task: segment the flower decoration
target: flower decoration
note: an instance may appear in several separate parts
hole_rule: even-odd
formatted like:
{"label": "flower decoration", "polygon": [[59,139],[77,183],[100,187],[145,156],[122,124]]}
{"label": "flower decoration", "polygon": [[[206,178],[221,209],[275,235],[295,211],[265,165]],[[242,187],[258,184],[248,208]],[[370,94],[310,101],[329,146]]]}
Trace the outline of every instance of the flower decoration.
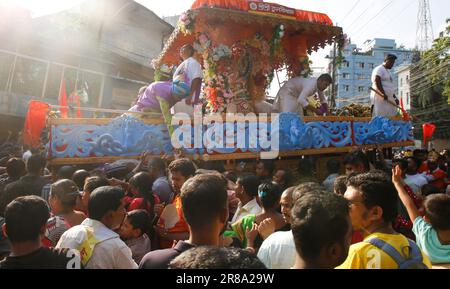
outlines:
{"label": "flower decoration", "polygon": [[178,22],[178,27],[185,35],[193,33],[195,25],[195,17],[193,13],[189,10],[181,15]]}

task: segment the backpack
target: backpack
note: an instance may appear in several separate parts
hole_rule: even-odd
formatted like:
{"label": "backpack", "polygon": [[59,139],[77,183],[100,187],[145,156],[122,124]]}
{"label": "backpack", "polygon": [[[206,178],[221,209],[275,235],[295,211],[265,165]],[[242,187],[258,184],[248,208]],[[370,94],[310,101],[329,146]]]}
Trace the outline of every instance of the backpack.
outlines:
{"label": "backpack", "polygon": [[390,256],[398,265],[399,269],[428,269],[427,265],[424,263],[422,254],[419,248],[416,243],[409,239],[408,240],[409,246],[403,248],[409,248],[410,254],[409,258],[403,257],[394,247],[382,240],[377,238],[373,238],[365,242],[369,243],[378,248]]}

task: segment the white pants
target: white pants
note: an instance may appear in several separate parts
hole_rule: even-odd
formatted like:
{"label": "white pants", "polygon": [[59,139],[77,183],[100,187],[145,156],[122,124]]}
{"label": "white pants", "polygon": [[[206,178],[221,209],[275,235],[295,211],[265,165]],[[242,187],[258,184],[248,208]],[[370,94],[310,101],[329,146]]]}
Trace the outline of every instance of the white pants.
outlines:
{"label": "white pants", "polygon": [[282,113],[287,112],[296,113],[302,116],[304,115],[304,111],[302,105],[298,102],[296,97],[294,97],[290,94],[288,90],[280,90],[274,103],[273,107],[274,111]]}

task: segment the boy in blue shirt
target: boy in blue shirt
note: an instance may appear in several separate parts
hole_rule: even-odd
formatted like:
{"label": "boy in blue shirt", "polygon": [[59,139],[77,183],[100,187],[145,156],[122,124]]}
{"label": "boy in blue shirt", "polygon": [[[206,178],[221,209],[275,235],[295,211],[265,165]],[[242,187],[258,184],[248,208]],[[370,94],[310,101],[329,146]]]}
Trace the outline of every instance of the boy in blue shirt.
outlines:
{"label": "boy in blue shirt", "polygon": [[425,216],[422,218],[412,200],[404,189],[401,168],[397,165],[393,170],[393,175],[392,180],[398,192],[399,197],[406,208],[409,216],[413,224],[413,231],[416,237],[416,243],[425,254],[427,254],[433,264],[450,264],[450,196],[443,194],[436,194],[427,197],[424,204],[425,212]]}

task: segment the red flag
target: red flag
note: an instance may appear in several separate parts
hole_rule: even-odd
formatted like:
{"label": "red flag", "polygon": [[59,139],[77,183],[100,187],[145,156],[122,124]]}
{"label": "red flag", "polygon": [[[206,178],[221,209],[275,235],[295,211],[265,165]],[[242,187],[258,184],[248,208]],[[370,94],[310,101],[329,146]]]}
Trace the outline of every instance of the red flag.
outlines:
{"label": "red flag", "polygon": [[401,110],[404,111],[405,111],[404,106],[403,99],[404,98],[400,97],[400,102]]}
{"label": "red flag", "polygon": [[67,95],[65,81],[66,80],[62,79],[60,87],[59,105],[65,108],[60,108],[62,118],[67,118],[68,116],[67,99]]}
{"label": "red flag", "polygon": [[75,103],[77,107],[77,118],[82,118],[82,115],[80,107],[81,106],[80,97],[78,94],[75,94]]}
{"label": "red flag", "polygon": [[427,147],[428,143],[428,142],[432,137],[436,129],[436,126],[433,124],[432,124],[427,123],[423,124],[423,133],[424,143],[424,147]]}
{"label": "red flag", "polygon": [[26,116],[23,137],[23,141],[25,145],[28,145],[32,147],[38,147],[40,144],[40,138],[42,131],[46,125],[46,119],[50,106],[46,103],[38,101],[30,101],[28,111]]}

